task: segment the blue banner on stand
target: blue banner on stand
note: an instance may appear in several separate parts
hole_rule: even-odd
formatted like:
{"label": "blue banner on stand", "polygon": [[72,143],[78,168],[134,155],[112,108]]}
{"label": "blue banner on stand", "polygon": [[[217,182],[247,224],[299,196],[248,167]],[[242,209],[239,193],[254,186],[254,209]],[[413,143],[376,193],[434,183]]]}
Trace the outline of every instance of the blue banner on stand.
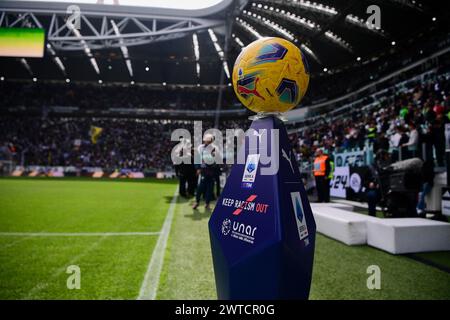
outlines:
{"label": "blue banner on stand", "polygon": [[[252,121],[251,129],[257,130],[259,142],[257,148],[251,148],[246,137],[247,144],[238,152],[245,152],[245,164],[235,164],[209,221],[210,237],[218,299],[307,299],[309,295],[313,263],[316,227],[308,199],[301,180],[299,170],[283,122],[273,116]],[[262,147],[261,140],[267,138],[267,147]],[[270,167],[276,166],[278,170],[271,172]],[[267,152],[272,163],[267,162]],[[278,129],[278,140],[275,134]]]}

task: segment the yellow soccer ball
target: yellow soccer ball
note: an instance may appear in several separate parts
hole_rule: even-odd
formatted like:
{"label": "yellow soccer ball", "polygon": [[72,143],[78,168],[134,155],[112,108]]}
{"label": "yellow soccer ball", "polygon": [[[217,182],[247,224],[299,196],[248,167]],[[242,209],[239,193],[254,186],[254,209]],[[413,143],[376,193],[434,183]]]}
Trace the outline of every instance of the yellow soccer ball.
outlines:
{"label": "yellow soccer ball", "polygon": [[299,48],[292,43],[284,39],[275,37],[267,37],[255,41],[245,47],[237,58],[233,70],[232,79],[234,90],[239,100],[249,109],[255,112],[286,112],[297,106],[306,93],[309,82],[309,68],[305,57]]}

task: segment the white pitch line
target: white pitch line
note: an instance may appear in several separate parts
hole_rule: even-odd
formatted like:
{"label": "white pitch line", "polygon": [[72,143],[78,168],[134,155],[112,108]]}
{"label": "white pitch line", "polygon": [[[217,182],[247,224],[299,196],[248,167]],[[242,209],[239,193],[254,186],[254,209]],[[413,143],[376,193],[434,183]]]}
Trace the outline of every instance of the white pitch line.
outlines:
{"label": "white pitch line", "polygon": [[87,248],[81,252],[81,253],[70,260],[64,267],[58,268],[55,271],[50,277],[47,282],[41,282],[39,283],[30,290],[25,297],[24,300],[30,300],[34,298],[35,298],[35,294],[40,291],[47,288],[53,280],[63,273],[68,265],[72,265],[76,263],[77,261],[85,256],[90,252],[100,245],[100,243],[106,239],[106,237],[102,236],[93,243]]}
{"label": "white pitch line", "polygon": [[107,232],[103,233],[99,232],[91,232],[69,233],[47,232],[32,233],[34,232],[0,232],[0,237],[3,236],[29,237],[66,237],[89,236],[102,236],[100,237],[107,236],[149,236],[160,235],[160,232]]}
{"label": "white pitch line", "polygon": [[157,291],[159,284],[160,276],[163,264],[164,256],[166,250],[167,242],[171,227],[175,210],[177,199],[178,193],[178,189],[176,189],[170,204],[162,229],[155,247],[151,256],[143,282],[142,282],[139,294],[136,300],[155,300]]}

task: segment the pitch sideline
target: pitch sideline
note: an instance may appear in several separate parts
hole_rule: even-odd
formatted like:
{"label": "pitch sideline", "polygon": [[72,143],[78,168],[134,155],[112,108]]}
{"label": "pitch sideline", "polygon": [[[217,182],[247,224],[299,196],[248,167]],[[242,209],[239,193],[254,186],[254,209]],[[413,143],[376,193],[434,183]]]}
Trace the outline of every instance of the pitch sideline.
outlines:
{"label": "pitch sideline", "polygon": [[103,237],[114,236],[149,236],[160,235],[160,232],[84,232],[72,233],[50,232],[0,232],[0,237],[4,236],[23,237],[67,237],[90,236],[99,236]]}
{"label": "pitch sideline", "polygon": [[169,236],[178,197],[178,188],[176,188],[173,196],[162,228],[155,247],[152,253],[143,282],[142,283],[137,300],[154,300],[158,289],[165,253],[167,245],[167,241]]}

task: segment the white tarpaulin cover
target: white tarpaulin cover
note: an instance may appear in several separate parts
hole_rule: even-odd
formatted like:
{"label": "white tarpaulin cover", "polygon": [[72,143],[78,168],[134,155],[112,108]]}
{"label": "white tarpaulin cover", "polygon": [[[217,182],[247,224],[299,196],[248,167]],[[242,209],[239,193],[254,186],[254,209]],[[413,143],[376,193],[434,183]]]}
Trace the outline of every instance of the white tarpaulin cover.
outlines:
{"label": "white tarpaulin cover", "polygon": [[398,254],[433,251],[445,251],[450,250],[450,223],[435,221],[419,218],[398,218],[396,219],[384,219],[370,220],[367,224],[367,234],[368,244],[372,246],[389,252],[394,254]]}
{"label": "white tarpaulin cover", "polygon": [[371,218],[371,217],[343,210],[342,209],[333,207],[329,204],[327,206],[311,203],[313,214],[315,219],[318,232],[349,245],[358,245],[367,244],[366,220]]}

